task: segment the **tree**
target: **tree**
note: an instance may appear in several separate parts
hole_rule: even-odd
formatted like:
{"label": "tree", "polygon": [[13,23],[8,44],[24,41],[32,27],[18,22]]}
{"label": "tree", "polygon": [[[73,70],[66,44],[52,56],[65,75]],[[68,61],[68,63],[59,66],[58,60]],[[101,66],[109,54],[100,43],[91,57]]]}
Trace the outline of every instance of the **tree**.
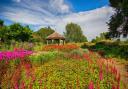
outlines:
{"label": "tree", "polygon": [[110,5],[114,8],[115,8],[116,13],[112,16],[108,24],[109,28],[109,34],[111,38],[116,37],[120,37],[120,35],[124,35],[122,36],[127,37],[128,33],[128,0],[108,0],[110,1]]}
{"label": "tree", "polygon": [[4,26],[0,28],[0,41],[3,42],[8,42],[10,38],[9,37],[9,28],[6,26]]}
{"label": "tree", "polygon": [[17,41],[24,41],[22,42],[27,41],[31,40],[32,36],[32,30],[28,27],[30,26],[24,26],[24,27],[18,23],[16,23],[11,25],[10,24],[9,29],[10,39],[13,40],[13,39]]}
{"label": "tree", "polygon": [[0,37],[2,42],[8,42],[6,43],[13,41],[11,40],[20,41],[24,41],[22,42],[26,41],[30,41],[32,37],[32,30],[29,30],[31,29],[27,26],[23,26],[18,23],[15,23],[9,26],[4,26],[0,28]]}
{"label": "tree", "polygon": [[100,41],[110,39],[108,36],[109,34],[109,32],[102,32],[104,33],[100,33],[100,36],[96,36],[96,38],[94,40],[93,38],[91,42],[95,43]]}
{"label": "tree", "polygon": [[0,27],[4,26],[4,21],[0,19]]}
{"label": "tree", "polygon": [[66,41],[69,42],[86,42],[87,40],[88,39],[84,36],[80,26],[78,24],[72,23],[70,23],[66,25],[66,32],[64,32],[65,38],[66,36]]}
{"label": "tree", "polygon": [[45,43],[46,41],[46,37],[54,32],[54,31],[55,30],[50,27],[46,27],[42,28],[33,34],[33,36],[34,36],[36,40],[41,41]]}

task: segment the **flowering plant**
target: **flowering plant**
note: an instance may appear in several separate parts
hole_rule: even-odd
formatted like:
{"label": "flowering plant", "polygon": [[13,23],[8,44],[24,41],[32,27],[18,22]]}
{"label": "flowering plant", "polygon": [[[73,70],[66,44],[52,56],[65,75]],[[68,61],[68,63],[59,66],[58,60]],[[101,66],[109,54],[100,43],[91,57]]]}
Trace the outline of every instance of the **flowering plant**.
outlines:
{"label": "flowering plant", "polygon": [[65,45],[48,45],[43,47],[43,50],[46,51],[54,51],[55,50],[64,51],[68,52],[66,51],[71,51],[75,49],[78,49],[78,46],[74,44],[67,44]]}

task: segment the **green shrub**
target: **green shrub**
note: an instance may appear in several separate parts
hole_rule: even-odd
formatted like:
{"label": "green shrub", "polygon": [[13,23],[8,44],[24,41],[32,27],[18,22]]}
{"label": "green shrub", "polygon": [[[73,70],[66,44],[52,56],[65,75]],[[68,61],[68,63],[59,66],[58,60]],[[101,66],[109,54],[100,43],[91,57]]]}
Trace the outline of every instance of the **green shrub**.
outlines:
{"label": "green shrub", "polygon": [[99,51],[97,52],[102,51],[103,51],[106,57],[113,57],[118,58],[122,58],[126,60],[128,59],[128,44],[124,43],[126,42],[117,41],[113,42],[115,41],[102,41],[98,42],[94,45],[88,46],[85,44],[81,46],[81,48],[85,48],[86,50],[86,48],[90,49],[94,51]]}
{"label": "green shrub", "polygon": [[72,51],[71,50],[70,55],[79,55],[81,58],[83,55],[83,51],[81,50],[76,49]]}
{"label": "green shrub", "polygon": [[57,51],[52,51],[54,52],[49,52],[40,54],[36,56],[36,55],[31,56],[30,59],[32,63],[38,63],[38,62],[42,64],[48,61],[56,59],[58,56],[59,55]]}

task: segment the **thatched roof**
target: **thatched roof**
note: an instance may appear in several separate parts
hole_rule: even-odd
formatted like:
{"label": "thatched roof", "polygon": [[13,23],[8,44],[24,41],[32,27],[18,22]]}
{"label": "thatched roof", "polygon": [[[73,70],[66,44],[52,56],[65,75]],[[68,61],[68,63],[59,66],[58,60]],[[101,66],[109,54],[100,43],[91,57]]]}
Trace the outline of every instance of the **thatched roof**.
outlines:
{"label": "thatched roof", "polygon": [[53,33],[46,38],[47,40],[54,39],[60,39],[64,40],[66,38],[64,36],[59,34],[60,33],[55,32]]}

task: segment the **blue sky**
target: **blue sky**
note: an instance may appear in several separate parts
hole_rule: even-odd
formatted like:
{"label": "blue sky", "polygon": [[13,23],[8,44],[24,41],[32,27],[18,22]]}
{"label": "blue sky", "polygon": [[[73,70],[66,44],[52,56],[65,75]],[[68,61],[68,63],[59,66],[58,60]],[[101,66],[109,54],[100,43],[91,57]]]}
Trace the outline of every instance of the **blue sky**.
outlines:
{"label": "blue sky", "polygon": [[76,12],[81,11],[85,11],[94,9],[98,8],[109,5],[109,1],[107,0],[68,0],[72,5],[74,10],[72,10]]}
{"label": "blue sky", "polygon": [[109,30],[107,28],[106,23],[109,19],[109,17],[113,14],[113,10],[110,6],[109,8],[109,1],[107,0],[0,0],[0,19],[3,19],[7,25],[11,24],[15,22],[22,23],[20,24],[30,25],[30,26],[33,30],[37,30],[42,27],[49,26],[50,26],[56,30],[58,32],[63,33],[65,30],[65,25],[68,23],[72,22],[76,23],[80,25],[84,33],[88,38],[89,39],[95,38],[95,36],[99,35],[99,33]]}

